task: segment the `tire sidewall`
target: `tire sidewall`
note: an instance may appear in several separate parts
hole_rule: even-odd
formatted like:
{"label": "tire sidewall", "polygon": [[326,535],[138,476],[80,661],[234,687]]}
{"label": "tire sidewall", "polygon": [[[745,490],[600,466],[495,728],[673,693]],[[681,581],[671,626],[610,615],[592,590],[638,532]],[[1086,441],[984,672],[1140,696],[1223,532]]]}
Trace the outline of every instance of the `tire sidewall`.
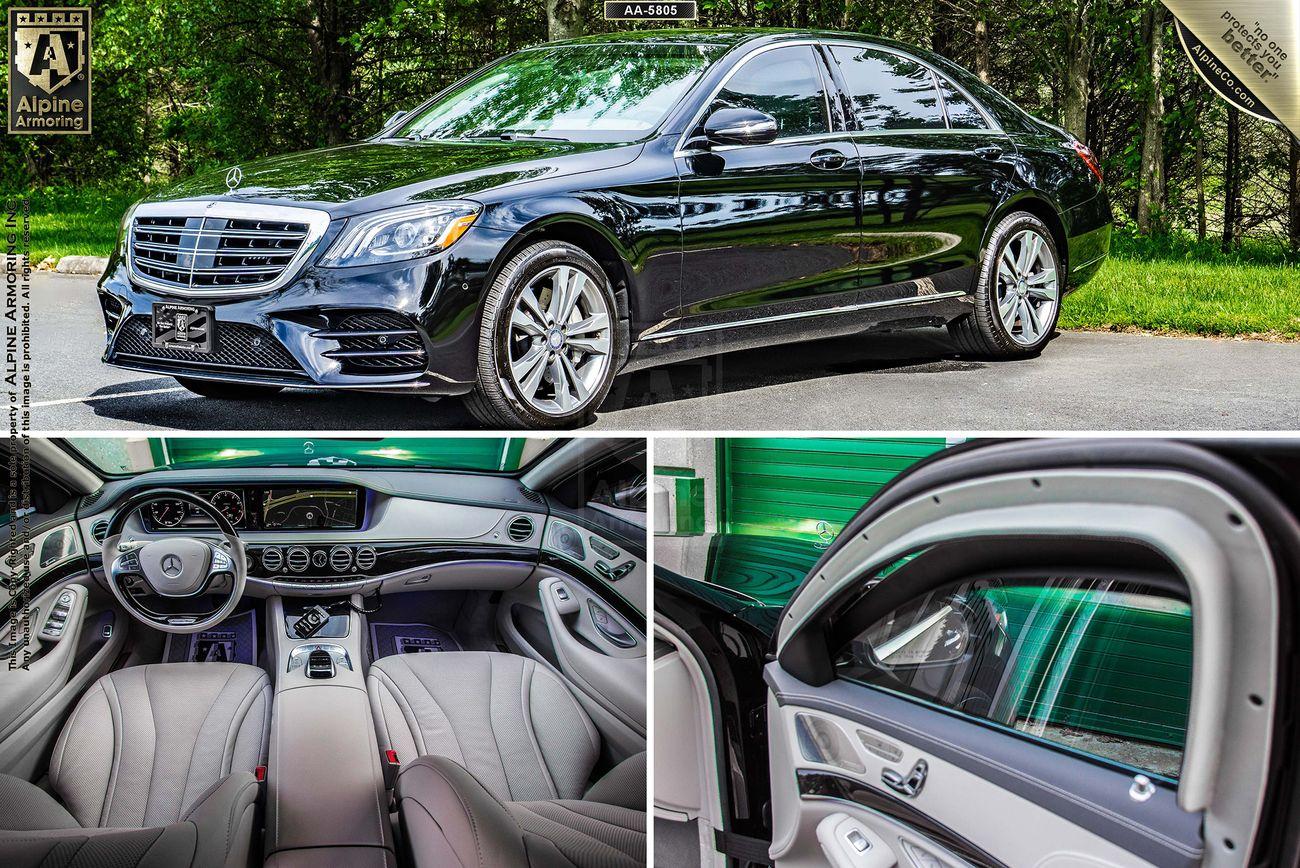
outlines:
{"label": "tire sidewall", "polygon": [[[1009,352],[1021,354],[1031,354],[1039,351],[1054,337],[1060,313],[1065,281],[1062,271],[1059,250],[1051,232],[1040,219],[1026,212],[1016,212],[1003,219],[996,228],[990,240],[983,270],[984,293],[980,302],[987,306],[987,317],[996,341]],[[1025,229],[1032,229],[1044,240],[1050,251],[1057,274],[1058,296],[1051,320],[1040,338],[1032,344],[1023,344],[1015,340],[1004,325],[998,311],[998,263],[1006,247],[1014,236]]]}
{"label": "tire sidewall", "polygon": [[[608,395],[616,374],[617,360],[623,357],[625,340],[614,290],[603,268],[588,253],[573,245],[559,241],[542,243],[521,251],[522,263],[512,259],[507,288],[502,293],[483,333],[483,338],[491,340],[493,366],[491,386],[498,392],[525,428],[564,428],[584,424],[594,417],[595,412]],[[604,298],[607,306],[611,332],[611,344],[609,364],[601,380],[593,391],[594,396],[583,408],[562,416],[547,415],[538,410],[519,397],[509,370],[508,343],[509,339],[510,313],[523,289],[542,272],[557,265],[566,265],[580,269],[594,282]]]}

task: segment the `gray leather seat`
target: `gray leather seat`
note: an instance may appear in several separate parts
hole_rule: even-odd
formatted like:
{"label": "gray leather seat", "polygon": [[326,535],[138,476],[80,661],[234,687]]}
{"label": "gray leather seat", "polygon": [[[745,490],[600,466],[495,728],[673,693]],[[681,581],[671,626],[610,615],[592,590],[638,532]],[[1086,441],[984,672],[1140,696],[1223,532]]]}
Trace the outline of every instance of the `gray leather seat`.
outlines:
{"label": "gray leather seat", "polygon": [[75,708],[52,753],[48,782],[55,796],[21,779],[0,775],[0,865],[102,865],[110,853],[114,865],[244,866],[251,843],[258,784],[252,771],[266,760],[272,690],[266,673],[254,666],[220,663],[181,663],[135,667],[108,674],[93,685]]}
{"label": "gray leather seat", "polygon": [[444,652],[390,656],[374,662],[367,683],[382,748],[396,750],[402,765],[396,789],[407,844],[415,865],[578,866],[582,868],[645,865],[645,753],[626,759],[588,789],[587,784],[600,753],[600,734],[561,678],[526,657],[492,652]]}

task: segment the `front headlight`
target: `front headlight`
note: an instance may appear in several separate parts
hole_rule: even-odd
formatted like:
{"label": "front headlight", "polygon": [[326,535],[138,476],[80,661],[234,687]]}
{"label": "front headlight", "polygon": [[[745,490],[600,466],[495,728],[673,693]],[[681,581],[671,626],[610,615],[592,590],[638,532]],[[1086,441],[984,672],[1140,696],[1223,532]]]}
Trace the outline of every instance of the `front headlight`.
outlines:
{"label": "front headlight", "polygon": [[426,256],[451,246],[469,229],[482,209],[477,203],[452,201],[409,206],[350,219],[344,230],[320,261],[321,266],[336,267],[381,264]]}

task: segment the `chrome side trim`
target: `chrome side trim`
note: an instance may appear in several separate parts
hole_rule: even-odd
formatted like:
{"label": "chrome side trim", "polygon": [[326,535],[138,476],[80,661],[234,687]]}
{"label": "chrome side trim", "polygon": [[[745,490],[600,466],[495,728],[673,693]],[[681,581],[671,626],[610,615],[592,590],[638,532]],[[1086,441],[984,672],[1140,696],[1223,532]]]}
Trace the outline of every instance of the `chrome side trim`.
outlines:
{"label": "chrome side trim", "polygon": [[652,334],[647,331],[642,333],[637,339],[654,341],[697,333],[766,324],[791,320],[855,312],[868,309],[910,305],[966,295],[964,289],[910,298],[870,302],[784,314],[775,315],[731,322],[702,325]]}
{"label": "chrome side trim", "polygon": [[[315,251],[329,226],[331,218],[327,212],[313,208],[246,203],[233,200],[176,200],[178,201],[141,203],[133,210],[126,238],[126,265],[131,282],[169,296],[191,298],[239,297],[267,293],[282,287],[294,279],[304,263]],[[233,219],[258,219],[290,223],[304,223],[308,225],[307,237],[276,278],[268,282],[235,288],[184,288],[154,280],[137,272],[133,265],[135,221],[139,217],[207,217]]]}

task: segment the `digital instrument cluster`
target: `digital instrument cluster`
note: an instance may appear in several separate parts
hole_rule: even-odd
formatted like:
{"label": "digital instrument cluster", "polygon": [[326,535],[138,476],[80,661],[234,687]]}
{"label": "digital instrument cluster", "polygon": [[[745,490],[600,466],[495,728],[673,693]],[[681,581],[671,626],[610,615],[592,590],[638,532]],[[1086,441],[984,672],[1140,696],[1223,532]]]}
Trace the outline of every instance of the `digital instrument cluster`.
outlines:
{"label": "digital instrument cluster", "polygon": [[[363,525],[365,500],[361,490],[351,486],[289,485],[186,488],[211,503],[238,530],[298,531],[309,530],[356,530]],[[155,500],[142,509],[142,520],[147,531],[156,532],[182,528],[211,526],[211,522],[199,509],[179,500]]]}

